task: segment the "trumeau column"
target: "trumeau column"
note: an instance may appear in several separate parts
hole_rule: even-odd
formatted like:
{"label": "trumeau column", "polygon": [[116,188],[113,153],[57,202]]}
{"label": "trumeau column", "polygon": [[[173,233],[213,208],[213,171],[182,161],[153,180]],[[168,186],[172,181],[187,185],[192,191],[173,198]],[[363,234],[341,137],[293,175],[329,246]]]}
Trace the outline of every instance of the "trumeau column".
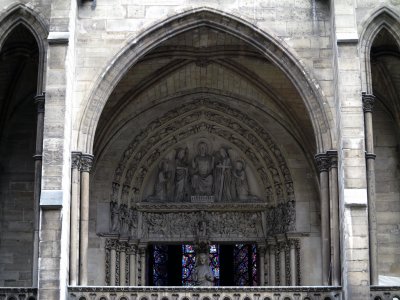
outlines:
{"label": "trumeau column", "polygon": [[367,179],[368,209],[369,237],[369,242],[370,276],[372,285],[379,285],[378,272],[378,262],[377,239],[377,222],[376,217],[375,194],[375,159],[373,137],[373,133],[372,114],[375,100],[375,96],[370,94],[362,93],[362,97],[365,123],[365,135],[366,153],[367,175]]}
{"label": "trumeau column", "polygon": [[41,190],[42,168],[43,137],[44,121],[44,116],[45,94],[35,96],[35,102],[37,106],[37,119],[36,140],[35,153],[34,157],[35,163],[34,193],[34,221],[33,228],[34,226],[33,247],[32,274],[32,286],[37,288],[38,282],[38,271],[39,249],[39,241],[40,211],[40,198]]}
{"label": "trumeau column", "polygon": [[329,157],[325,154],[317,154],[315,157],[320,174],[320,194],[321,226],[322,262],[322,285],[329,285],[330,263],[330,243],[329,208],[329,177],[328,173],[330,165]]}
{"label": "trumeau column", "polygon": [[367,186],[366,174],[364,120],[362,104],[360,97],[361,89],[361,72],[360,67],[359,44],[356,16],[357,0],[336,0],[330,2],[331,7],[332,51],[333,56],[334,92],[334,100],[336,111],[336,117],[335,128],[331,128],[331,132],[337,132],[338,168],[339,216],[341,257],[341,277],[344,299],[363,300],[370,298],[369,250],[368,231]]}
{"label": "trumeau column", "polygon": [[332,285],[337,286],[341,286],[340,274],[341,270],[340,259],[340,239],[339,216],[338,189],[337,156],[337,151],[331,150],[326,152],[330,159],[329,174],[329,188],[331,208],[331,241],[332,277]]}
{"label": "trumeau column", "polygon": [[87,255],[88,249],[89,220],[89,185],[90,171],[92,167],[93,160],[93,156],[88,154],[82,154],[81,159],[81,192],[80,215],[80,244],[79,259],[80,263],[79,274],[79,285],[87,285],[88,263]]}
{"label": "trumeau column", "polygon": [[72,176],[71,191],[71,199],[70,232],[70,285],[73,286],[77,285],[79,281],[79,238],[80,206],[80,179],[81,157],[81,152],[72,152],[71,159],[71,167],[72,171],[71,178]]}

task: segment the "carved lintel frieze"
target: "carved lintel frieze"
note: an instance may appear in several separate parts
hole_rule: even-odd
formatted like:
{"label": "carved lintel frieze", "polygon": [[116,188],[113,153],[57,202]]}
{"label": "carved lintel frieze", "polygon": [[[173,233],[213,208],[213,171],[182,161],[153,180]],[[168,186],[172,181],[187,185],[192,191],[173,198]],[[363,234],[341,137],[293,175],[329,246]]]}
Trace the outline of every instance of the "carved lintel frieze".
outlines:
{"label": "carved lintel frieze", "polygon": [[371,94],[367,94],[366,92],[362,92],[362,95],[363,109],[366,114],[367,112],[372,113],[373,111],[375,100],[375,96]]}
{"label": "carved lintel frieze", "polygon": [[327,172],[329,169],[331,165],[331,161],[330,157],[326,154],[325,153],[321,153],[316,155],[315,154],[315,158],[319,172]]}
{"label": "carved lintel frieze", "polygon": [[74,151],[72,152],[71,153],[71,168],[74,169],[80,169],[81,165],[81,159],[82,153],[80,152]]}
{"label": "carved lintel frieze", "polygon": [[37,106],[37,112],[40,113],[44,113],[45,109],[45,93],[44,93],[40,95],[36,95],[34,98],[34,101]]}
{"label": "carved lintel frieze", "polygon": [[93,164],[93,159],[94,159],[93,155],[87,154],[82,154],[81,157],[81,164],[80,168],[82,172],[90,172]]}

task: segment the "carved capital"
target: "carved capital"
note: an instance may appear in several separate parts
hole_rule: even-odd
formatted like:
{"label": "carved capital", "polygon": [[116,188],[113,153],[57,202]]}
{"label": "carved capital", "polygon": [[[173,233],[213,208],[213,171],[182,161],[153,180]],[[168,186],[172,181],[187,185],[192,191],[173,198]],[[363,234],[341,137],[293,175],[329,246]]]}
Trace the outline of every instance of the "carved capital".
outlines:
{"label": "carved capital", "polygon": [[338,166],[338,155],[336,150],[330,150],[326,152],[328,153],[327,154],[330,160],[330,168],[337,168]]}
{"label": "carved capital", "polygon": [[82,153],[80,162],[81,162],[80,168],[82,172],[90,172],[92,167],[94,157],[92,156],[94,155],[87,154],[83,154]]}
{"label": "carved capital", "polygon": [[363,109],[365,113],[368,112],[372,113],[373,111],[375,100],[375,96],[371,94],[366,94],[366,92],[362,92],[362,95]]}
{"label": "carved capital", "polygon": [[315,158],[317,165],[317,166],[320,172],[326,172],[328,171],[331,164],[330,159],[330,158],[327,154],[321,153],[316,155],[315,154]]}
{"label": "carved capital", "polygon": [[82,153],[80,152],[74,151],[72,152],[71,153],[71,168],[74,169],[80,169],[81,163],[81,157]]}
{"label": "carved capital", "polygon": [[40,95],[36,95],[34,98],[34,101],[37,106],[37,112],[40,113],[44,113],[45,103],[45,93],[44,93]]}

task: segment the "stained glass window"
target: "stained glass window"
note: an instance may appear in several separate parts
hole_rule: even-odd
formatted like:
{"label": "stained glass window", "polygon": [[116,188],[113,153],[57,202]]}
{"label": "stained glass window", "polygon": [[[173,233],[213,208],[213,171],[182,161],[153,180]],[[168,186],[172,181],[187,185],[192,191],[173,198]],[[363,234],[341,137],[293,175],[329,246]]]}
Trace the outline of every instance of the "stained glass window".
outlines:
{"label": "stained glass window", "polygon": [[168,283],[167,260],[168,262],[168,246],[164,245],[154,245],[153,248],[153,285],[158,286],[166,286]]}
{"label": "stained glass window", "polygon": [[235,285],[242,286],[252,286],[257,285],[257,256],[256,245],[242,244],[236,244],[234,248],[234,279]]}
{"label": "stained glass window", "polygon": [[210,266],[213,273],[214,279],[214,284],[215,286],[219,286],[220,282],[220,267],[219,250],[219,246],[214,244],[215,245],[210,245],[209,252],[209,254]]}
{"label": "stained glass window", "polygon": [[193,281],[192,274],[194,270],[196,260],[194,246],[192,245],[182,245],[182,285],[187,286],[191,286],[195,285],[195,282]]}

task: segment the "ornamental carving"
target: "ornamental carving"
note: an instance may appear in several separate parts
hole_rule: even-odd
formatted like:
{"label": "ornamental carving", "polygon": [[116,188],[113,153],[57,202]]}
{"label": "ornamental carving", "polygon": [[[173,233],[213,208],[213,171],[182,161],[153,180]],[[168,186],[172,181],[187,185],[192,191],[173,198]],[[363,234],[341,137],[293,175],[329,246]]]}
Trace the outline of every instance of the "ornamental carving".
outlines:
{"label": "ornamental carving", "polygon": [[363,91],[362,96],[363,108],[364,112],[368,112],[372,113],[373,111],[374,106],[375,102],[375,96],[371,94],[367,94],[364,92]]}
{"label": "ornamental carving", "polygon": [[250,239],[261,238],[265,236],[262,226],[262,214],[259,212],[188,212],[183,213],[143,213],[142,234],[143,239],[160,240],[168,238],[178,239],[187,238],[185,239],[218,240],[231,237],[235,238]]}
{"label": "ornamental carving", "polygon": [[[216,176],[198,179],[204,175],[196,173],[194,163],[206,165],[208,156],[209,171],[226,170],[230,169],[227,181],[232,177],[234,166],[239,177],[244,178],[241,190],[233,198],[247,200],[245,178],[248,172],[252,172],[257,179],[263,191],[256,196],[266,202],[276,203],[294,200],[294,191],[291,176],[283,155],[266,131],[255,121],[245,115],[240,111],[208,99],[200,99],[171,111],[151,123],[135,137],[123,154],[114,174],[112,197],[113,201],[129,203],[146,200],[151,201],[167,201],[171,198],[176,202],[190,201],[191,196],[208,196],[215,201],[229,201],[232,196],[230,190],[236,187],[230,183],[221,187],[221,182],[216,181]],[[210,135],[215,136],[222,141],[226,141],[224,145],[217,143],[217,149],[207,152],[203,158],[198,153],[199,149],[192,147],[188,150],[188,139],[196,140],[198,135],[210,140]],[[151,193],[146,194],[145,188],[149,186],[149,177],[153,177],[152,189]],[[230,157],[232,149],[240,153],[239,157]],[[128,194],[122,191],[125,186],[131,187]],[[224,167],[216,169],[216,164]],[[113,191],[117,186],[118,192]],[[250,191],[249,196],[255,195]]]}

